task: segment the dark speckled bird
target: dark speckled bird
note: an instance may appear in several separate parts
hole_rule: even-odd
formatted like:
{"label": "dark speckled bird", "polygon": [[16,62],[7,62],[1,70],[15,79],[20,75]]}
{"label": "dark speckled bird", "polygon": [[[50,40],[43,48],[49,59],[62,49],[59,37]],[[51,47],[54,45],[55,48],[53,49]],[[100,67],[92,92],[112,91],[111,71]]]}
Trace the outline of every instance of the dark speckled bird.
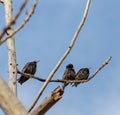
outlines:
{"label": "dark speckled bird", "polygon": [[[87,80],[89,76],[89,68],[82,68],[76,73],[75,80]],[[81,84],[79,83],[74,83],[73,86],[77,87],[78,84]]]}
{"label": "dark speckled bird", "polygon": [[[31,61],[33,62],[29,62],[23,67],[22,72],[33,75],[35,74],[37,66],[37,63],[40,61]],[[18,80],[18,81],[21,85],[29,79],[29,78],[22,75],[21,76]]]}
{"label": "dark speckled bird", "polygon": [[[74,68],[72,64],[68,64],[66,67],[66,69],[63,75],[62,80],[75,80],[75,73],[76,75]],[[64,89],[69,83],[64,83],[63,88]]]}

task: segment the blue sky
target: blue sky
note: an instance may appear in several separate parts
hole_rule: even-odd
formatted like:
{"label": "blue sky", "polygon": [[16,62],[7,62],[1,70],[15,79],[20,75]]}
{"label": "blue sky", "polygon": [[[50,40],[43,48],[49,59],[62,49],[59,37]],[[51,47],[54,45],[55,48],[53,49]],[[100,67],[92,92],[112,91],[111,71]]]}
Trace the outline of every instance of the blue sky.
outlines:
{"label": "blue sky", "polygon": [[[119,9],[120,1],[105,0],[92,0],[87,19],[79,35],[74,47],[71,52],[54,75],[54,79],[61,78],[67,64],[73,63],[74,67],[76,71],[83,67],[91,67],[90,72],[93,73],[102,63],[108,56],[112,56],[112,59],[108,65],[96,75],[96,77],[87,83],[80,85],[76,88],[68,86],[66,89],[62,99],[45,114],[47,115],[51,115],[55,114],[60,115],[67,115],[65,114],[74,115],[119,115],[120,111],[119,106],[120,108],[120,81],[119,74],[120,60],[119,62],[120,56],[119,50],[120,48],[120,38],[119,40],[120,24],[119,25],[120,16]],[[16,43],[16,49],[18,68],[21,70],[26,63],[33,60],[39,60],[37,71],[35,75],[46,79],[50,72],[56,64],[65,51],[68,46],[81,19],[85,6],[86,1],[80,0],[52,0],[50,1],[39,1],[36,11],[31,19],[22,30],[15,35]],[[31,79],[24,84],[22,86],[18,84],[18,97],[25,107],[28,108],[31,103],[32,102],[43,83]],[[5,43],[0,46],[0,74],[6,82],[8,82],[7,63],[7,48]],[[54,89],[62,83],[50,83],[47,87],[45,91],[37,104],[37,105]],[[4,13],[3,7],[0,3],[0,22],[3,22],[0,26],[0,31],[4,25]],[[16,12],[20,5],[18,1],[13,3],[14,13]],[[15,26],[16,28],[25,17],[24,13],[18,21]],[[28,10],[32,4],[32,2],[27,5]],[[3,113],[0,110],[0,115]]]}

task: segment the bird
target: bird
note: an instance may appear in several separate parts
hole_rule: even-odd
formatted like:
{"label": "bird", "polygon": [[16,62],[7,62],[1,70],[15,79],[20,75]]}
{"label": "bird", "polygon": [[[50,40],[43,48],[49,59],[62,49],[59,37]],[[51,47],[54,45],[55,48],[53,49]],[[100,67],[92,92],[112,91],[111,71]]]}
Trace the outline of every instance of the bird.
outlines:
{"label": "bird", "polygon": [[[89,73],[89,68],[82,68],[76,73],[75,80],[87,80],[89,76],[90,72]],[[74,85],[71,85],[77,87],[78,84],[81,84],[79,83],[75,82],[77,83],[72,84]]]}
{"label": "bird", "polygon": [[[73,64],[68,64],[66,67],[66,69],[63,75],[62,80],[75,80],[75,75],[76,73],[74,69]],[[63,90],[68,84],[70,83],[64,83],[63,86]]]}
{"label": "bird", "polygon": [[[40,61],[38,60],[39,61],[34,61],[26,63],[27,64],[23,67],[22,72],[25,73],[33,75],[35,74],[37,66],[37,63]],[[21,75],[20,79],[19,77],[17,81],[21,84],[21,85],[29,79],[29,78],[23,75]]]}

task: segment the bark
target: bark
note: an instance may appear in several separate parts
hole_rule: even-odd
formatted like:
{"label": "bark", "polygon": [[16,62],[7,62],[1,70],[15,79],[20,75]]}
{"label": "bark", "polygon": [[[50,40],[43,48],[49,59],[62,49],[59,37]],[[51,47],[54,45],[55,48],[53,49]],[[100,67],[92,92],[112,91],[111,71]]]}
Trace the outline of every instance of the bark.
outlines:
{"label": "bark", "polygon": [[[16,80],[17,72],[16,63],[16,59],[15,44],[14,37],[12,36],[11,38],[7,40],[8,55],[8,66],[9,80],[9,86],[10,88],[14,93],[15,94],[17,95],[17,91]],[[7,25],[11,22],[13,17],[12,16],[12,0],[4,0],[4,4],[5,12],[6,23]],[[9,29],[6,33],[7,33],[7,35],[11,34],[14,30],[13,29],[13,25],[11,25]]]}
{"label": "bark", "polygon": [[54,91],[50,92],[52,93],[48,95],[41,103],[31,114],[32,115],[44,115],[50,108],[51,110],[52,105],[53,107],[55,103],[61,99],[64,92],[62,88],[61,87],[57,87]]}
{"label": "bark", "polygon": [[2,79],[1,77],[0,79],[0,108],[2,108],[6,115],[28,115],[27,111],[26,110],[15,95],[13,93],[7,85]]}

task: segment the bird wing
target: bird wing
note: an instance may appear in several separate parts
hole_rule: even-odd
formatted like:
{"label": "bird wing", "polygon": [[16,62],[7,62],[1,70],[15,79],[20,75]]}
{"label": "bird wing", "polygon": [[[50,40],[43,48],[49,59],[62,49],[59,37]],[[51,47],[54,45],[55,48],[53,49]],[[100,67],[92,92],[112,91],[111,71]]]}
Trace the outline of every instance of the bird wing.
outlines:
{"label": "bird wing", "polygon": [[76,73],[74,69],[73,68],[72,70],[75,75]]}
{"label": "bird wing", "polygon": [[82,70],[84,69],[80,69],[76,74],[76,76],[77,76],[82,73]]}
{"label": "bird wing", "polygon": [[35,74],[36,70],[36,64],[35,64],[32,62],[28,62],[24,67],[22,70],[22,72],[31,74]]}
{"label": "bird wing", "polygon": [[63,75],[62,79],[65,80],[67,77],[68,71],[69,73],[68,69],[66,69]]}
{"label": "bird wing", "polygon": [[22,72],[26,73],[27,71],[28,65],[29,67],[30,62],[29,62],[23,67]]}

